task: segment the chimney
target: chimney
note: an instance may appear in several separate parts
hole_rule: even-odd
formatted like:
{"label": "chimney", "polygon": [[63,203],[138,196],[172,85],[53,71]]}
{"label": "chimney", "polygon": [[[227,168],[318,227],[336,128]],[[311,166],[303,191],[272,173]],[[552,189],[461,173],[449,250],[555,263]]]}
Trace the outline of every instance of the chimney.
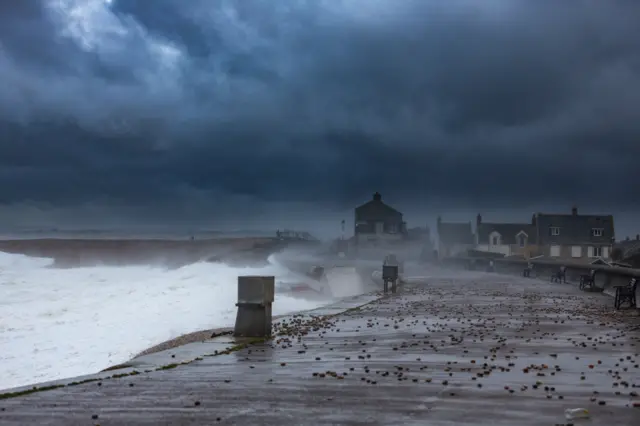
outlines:
{"label": "chimney", "polygon": [[640,240],[640,234],[637,234],[636,236],[636,240]]}
{"label": "chimney", "polygon": [[532,216],[531,223],[533,227],[537,226],[537,216],[534,212],[534,214],[532,214]]}
{"label": "chimney", "polygon": [[479,226],[482,222],[482,218],[481,214],[478,213],[476,220],[476,225]]}
{"label": "chimney", "polygon": [[578,208],[575,204],[572,208],[572,214],[573,216],[577,216],[578,214]]}
{"label": "chimney", "polygon": [[373,200],[376,201],[381,201],[381,194],[379,192],[375,192],[373,195]]}

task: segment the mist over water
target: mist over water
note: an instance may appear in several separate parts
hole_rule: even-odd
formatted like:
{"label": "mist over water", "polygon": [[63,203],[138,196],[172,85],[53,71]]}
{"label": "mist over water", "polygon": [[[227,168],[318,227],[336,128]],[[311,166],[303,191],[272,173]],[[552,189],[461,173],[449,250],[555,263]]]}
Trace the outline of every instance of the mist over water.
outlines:
{"label": "mist over water", "polygon": [[326,299],[311,300],[292,297],[277,291],[291,282],[302,279],[300,274],[291,271],[271,257],[269,265],[261,267],[239,268],[217,263],[195,263],[176,269],[151,266],[107,267],[102,266],[65,269],[48,268],[54,260],[0,252],[0,379],[0,389],[93,373],[128,360],[145,349],[186,333],[213,328],[232,326],[235,320],[238,275],[275,275],[277,283],[276,296],[272,314],[277,315],[315,308],[331,301]]}

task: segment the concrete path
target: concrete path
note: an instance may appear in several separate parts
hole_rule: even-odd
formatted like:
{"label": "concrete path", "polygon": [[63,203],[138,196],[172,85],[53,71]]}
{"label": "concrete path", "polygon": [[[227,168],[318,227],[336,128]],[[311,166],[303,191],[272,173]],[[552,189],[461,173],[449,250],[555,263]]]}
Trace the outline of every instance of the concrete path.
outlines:
{"label": "concrete path", "polygon": [[379,425],[536,425],[581,424],[564,418],[566,408],[588,408],[590,415],[589,425],[640,425],[640,401],[640,319],[635,312],[613,312],[611,297],[581,293],[574,287],[494,274],[448,272],[407,285],[401,293],[323,321],[306,315],[287,318],[278,324],[279,338],[218,356],[204,356],[185,365],[71,386],[0,400],[0,425],[205,425],[226,424],[249,425]]}

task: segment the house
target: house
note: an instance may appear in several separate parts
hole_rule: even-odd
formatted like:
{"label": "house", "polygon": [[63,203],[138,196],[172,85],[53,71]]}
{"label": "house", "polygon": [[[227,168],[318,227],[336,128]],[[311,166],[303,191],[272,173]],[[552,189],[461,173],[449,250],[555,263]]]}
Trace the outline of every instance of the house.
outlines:
{"label": "house", "polygon": [[478,214],[476,220],[475,249],[483,252],[500,253],[506,256],[512,256],[517,255],[525,258],[534,257],[537,251],[536,230],[532,223],[486,223],[482,221],[482,216]]}
{"label": "house", "polygon": [[611,260],[611,250],[615,240],[613,215],[579,215],[577,207],[573,207],[571,214],[553,214],[535,213],[532,218],[532,224],[535,228],[539,254],[548,257],[590,262],[598,258],[607,261]]}
{"label": "house", "polygon": [[448,223],[442,222],[440,215],[437,219],[438,245],[437,243],[438,258],[441,259],[447,257],[465,254],[469,250],[474,248],[474,237],[471,223]]}
{"label": "house", "polygon": [[371,200],[355,209],[355,228],[354,232],[356,244],[361,245],[366,242],[377,246],[380,243],[402,241],[407,237],[406,224],[403,219],[403,214],[397,210],[383,202],[381,194],[376,192]]}

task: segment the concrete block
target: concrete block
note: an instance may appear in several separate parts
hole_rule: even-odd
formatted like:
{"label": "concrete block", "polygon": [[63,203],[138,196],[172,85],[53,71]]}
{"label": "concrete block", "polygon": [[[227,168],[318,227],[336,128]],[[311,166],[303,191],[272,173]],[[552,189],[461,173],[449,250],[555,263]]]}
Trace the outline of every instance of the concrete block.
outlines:
{"label": "concrete block", "polygon": [[272,327],[272,304],[274,300],[275,290],[275,277],[271,276],[238,276],[238,301],[236,305],[238,309],[236,319],[234,330],[234,336],[241,337],[267,337],[271,335]]}
{"label": "concrete block", "polygon": [[275,277],[271,276],[238,276],[238,303],[264,304],[273,303],[275,292]]}

